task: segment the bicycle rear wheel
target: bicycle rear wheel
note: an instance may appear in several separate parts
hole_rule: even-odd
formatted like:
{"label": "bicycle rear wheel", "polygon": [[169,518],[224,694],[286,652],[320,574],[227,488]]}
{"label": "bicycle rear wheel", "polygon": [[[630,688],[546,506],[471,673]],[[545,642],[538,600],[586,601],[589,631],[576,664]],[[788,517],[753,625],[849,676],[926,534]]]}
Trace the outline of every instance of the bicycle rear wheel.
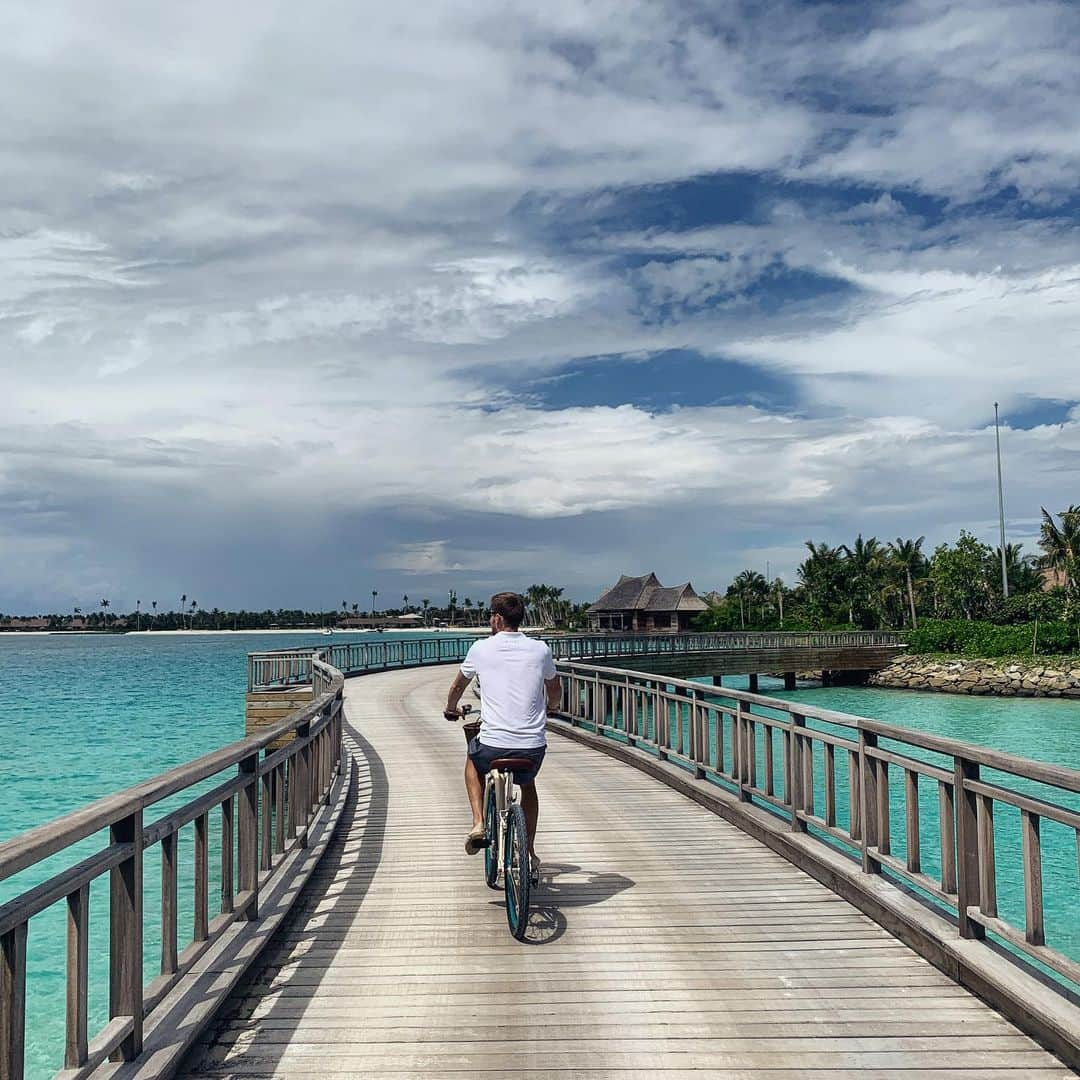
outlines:
{"label": "bicycle rear wheel", "polygon": [[504,885],[507,916],[510,931],[516,939],[523,940],[528,926],[531,883],[527,833],[524,812],[520,805],[515,804],[510,807],[507,816],[504,867]]}
{"label": "bicycle rear wheel", "polygon": [[494,786],[488,786],[485,791],[484,817],[485,833],[488,845],[484,850],[485,881],[489,888],[496,889],[499,869],[498,860],[498,812]]}

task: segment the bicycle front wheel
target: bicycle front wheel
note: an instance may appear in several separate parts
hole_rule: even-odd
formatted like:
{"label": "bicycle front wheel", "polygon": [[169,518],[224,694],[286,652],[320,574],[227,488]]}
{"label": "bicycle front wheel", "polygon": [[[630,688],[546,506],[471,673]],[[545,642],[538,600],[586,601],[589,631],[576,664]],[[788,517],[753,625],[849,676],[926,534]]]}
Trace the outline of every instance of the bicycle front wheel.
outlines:
{"label": "bicycle front wheel", "polygon": [[498,810],[494,787],[490,784],[486,789],[484,811],[485,835],[488,843],[484,851],[485,881],[489,888],[497,889],[499,868],[498,861]]}
{"label": "bicycle front wheel", "polygon": [[524,940],[528,924],[531,881],[527,834],[524,812],[520,805],[514,803],[507,814],[504,866],[504,878],[505,900],[509,928],[515,939]]}

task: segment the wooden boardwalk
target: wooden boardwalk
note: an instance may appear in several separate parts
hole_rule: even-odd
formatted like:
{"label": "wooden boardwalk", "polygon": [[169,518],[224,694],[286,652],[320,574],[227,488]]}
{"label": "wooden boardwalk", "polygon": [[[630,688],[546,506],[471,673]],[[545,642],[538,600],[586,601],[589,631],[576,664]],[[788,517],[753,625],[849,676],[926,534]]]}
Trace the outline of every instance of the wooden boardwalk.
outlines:
{"label": "wooden boardwalk", "polygon": [[358,780],[333,845],[248,982],[189,1056],[180,1075],[227,1077],[429,1077],[469,1075],[532,1077],[712,1076],[764,1080],[799,1078],[1065,1078],[1075,1075],[1050,1054],[829,890],[719,818],[641,773],[554,735],[541,777],[540,852],[546,868],[527,945],[510,939],[499,894],[485,888],[479,859],[462,852],[469,819],[462,784],[463,738],[440,714],[452,668],[401,670],[354,680],[346,685],[347,737],[358,763]]}

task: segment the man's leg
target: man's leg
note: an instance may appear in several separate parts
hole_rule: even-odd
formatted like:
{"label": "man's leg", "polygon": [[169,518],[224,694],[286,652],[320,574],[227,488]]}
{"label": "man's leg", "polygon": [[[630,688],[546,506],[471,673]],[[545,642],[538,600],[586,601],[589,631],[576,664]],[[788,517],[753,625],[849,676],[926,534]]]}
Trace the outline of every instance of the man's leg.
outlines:
{"label": "man's leg", "polygon": [[519,785],[521,796],[521,803],[526,820],[529,848],[530,854],[535,856],[535,838],[538,820],[538,797],[534,781]]}
{"label": "man's leg", "polygon": [[473,761],[467,757],[465,767],[465,784],[473,817],[473,830],[483,826],[483,783]]}

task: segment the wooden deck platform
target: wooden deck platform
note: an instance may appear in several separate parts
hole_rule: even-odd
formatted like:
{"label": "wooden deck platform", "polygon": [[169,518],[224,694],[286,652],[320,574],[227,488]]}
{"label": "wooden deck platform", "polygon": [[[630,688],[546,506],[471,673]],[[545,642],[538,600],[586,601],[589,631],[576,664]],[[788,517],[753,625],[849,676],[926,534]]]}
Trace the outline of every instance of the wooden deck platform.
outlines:
{"label": "wooden deck platform", "polygon": [[796,1078],[1065,1078],[1075,1075],[1050,1054],[829,890],[716,816],[637,771],[554,735],[539,783],[541,810],[539,850],[547,865],[527,945],[510,939],[499,894],[485,888],[479,860],[462,851],[469,818],[462,785],[463,738],[440,714],[452,668],[392,671],[355,680],[346,685],[347,739],[358,760],[358,779],[334,842],[272,945],[185,1064],[180,1075],[227,1077],[433,1077],[467,1075],[541,1077],[711,1076],[765,1080]]}

